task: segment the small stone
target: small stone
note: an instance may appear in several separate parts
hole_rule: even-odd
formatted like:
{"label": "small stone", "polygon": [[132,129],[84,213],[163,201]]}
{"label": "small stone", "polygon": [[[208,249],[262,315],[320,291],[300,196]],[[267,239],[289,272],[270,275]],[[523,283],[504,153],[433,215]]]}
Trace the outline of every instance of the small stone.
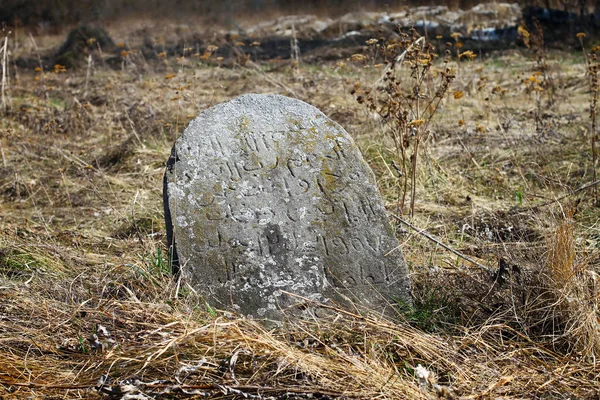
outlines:
{"label": "small stone", "polygon": [[168,241],[172,246],[175,270],[204,296],[211,307],[232,310],[247,316],[280,320],[286,315],[299,315],[315,309],[289,293],[315,301],[347,307],[354,303],[379,312],[392,312],[392,306],[399,301],[410,302],[410,285],[407,268],[390,224],[372,172],[349,135],[338,125],[313,106],[298,100],[276,95],[250,94],[210,108],[193,120],[176,142],[167,165],[164,182],[164,201]]}

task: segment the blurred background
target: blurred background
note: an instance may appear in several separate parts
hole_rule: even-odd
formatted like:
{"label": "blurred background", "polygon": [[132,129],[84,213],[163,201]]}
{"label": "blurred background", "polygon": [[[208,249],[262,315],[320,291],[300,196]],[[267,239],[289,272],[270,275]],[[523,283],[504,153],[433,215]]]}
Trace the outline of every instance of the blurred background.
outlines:
{"label": "blurred background", "polygon": [[[412,0],[408,1],[390,0],[308,0],[298,1],[276,0],[222,0],[218,1],[170,0],[133,0],[129,1],[111,0],[3,0],[0,9],[0,23],[11,25],[37,26],[44,28],[56,28],[68,24],[95,22],[105,23],[116,19],[137,17],[152,18],[165,18],[185,19],[191,16],[205,18],[209,23],[226,24],[233,18],[243,20],[248,18],[254,21],[292,14],[314,14],[324,17],[337,17],[349,12],[364,11],[393,11],[408,7],[429,7],[442,5],[451,10],[472,8],[481,2],[475,0],[427,1]],[[553,10],[572,13],[574,17],[588,19],[597,24],[600,8],[597,0],[527,0],[517,2],[521,9],[529,8],[531,12],[547,10]]]}

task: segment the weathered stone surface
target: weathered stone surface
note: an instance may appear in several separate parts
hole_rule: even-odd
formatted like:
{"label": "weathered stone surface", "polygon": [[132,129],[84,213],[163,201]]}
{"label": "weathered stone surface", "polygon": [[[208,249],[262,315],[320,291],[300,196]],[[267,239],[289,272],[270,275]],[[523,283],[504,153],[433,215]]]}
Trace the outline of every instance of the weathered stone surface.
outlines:
{"label": "weathered stone surface", "polygon": [[282,290],[322,302],[333,301],[347,305],[350,301],[381,311],[396,300],[409,300],[410,290],[407,268],[388,220],[373,174],[348,134],[339,126],[314,107],[298,100],[276,95],[246,95],[206,110],[193,120],[175,144],[165,175],[164,201],[169,243],[175,243],[180,269],[184,277],[205,296],[212,307],[232,309],[244,315],[281,319],[281,312],[300,301]]}

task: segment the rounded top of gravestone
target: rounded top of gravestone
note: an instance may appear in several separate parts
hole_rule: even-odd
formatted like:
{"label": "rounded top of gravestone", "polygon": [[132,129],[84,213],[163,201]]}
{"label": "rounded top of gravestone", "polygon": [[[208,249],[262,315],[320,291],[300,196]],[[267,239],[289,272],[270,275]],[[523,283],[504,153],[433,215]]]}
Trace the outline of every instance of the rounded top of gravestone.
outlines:
{"label": "rounded top of gravestone", "polygon": [[230,309],[252,317],[281,319],[284,315],[301,313],[308,308],[297,304],[303,301],[334,302],[347,306],[357,303],[381,312],[398,300],[410,301],[410,287],[407,270],[377,188],[374,176],[349,135],[338,125],[313,106],[299,100],[277,95],[250,94],[210,108],[192,121],[175,144],[167,166],[164,192],[168,239],[175,248],[179,267],[184,277],[203,294],[213,307]]}

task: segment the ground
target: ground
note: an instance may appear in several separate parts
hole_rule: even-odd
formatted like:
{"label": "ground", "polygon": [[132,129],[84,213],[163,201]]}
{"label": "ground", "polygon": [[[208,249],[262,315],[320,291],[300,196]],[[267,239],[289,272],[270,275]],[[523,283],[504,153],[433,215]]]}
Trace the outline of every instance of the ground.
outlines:
{"label": "ground", "polygon": [[[3,114],[0,124],[0,200],[2,207],[0,226],[0,396],[4,398],[42,397],[53,398],[308,398],[540,398],[598,398],[600,383],[599,257],[600,227],[590,129],[593,86],[582,50],[545,51],[519,46],[458,58],[452,48],[450,65],[456,77],[443,97],[423,139],[415,173],[414,216],[399,203],[403,182],[392,162],[399,163],[390,122],[357,101],[356,86],[374,91],[386,65],[378,66],[370,46],[362,43],[351,52],[367,57],[305,56],[310,61],[277,59],[254,61],[252,51],[230,40],[214,38],[217,50],[178,55],[157,52],[152,60],[141,49],[145,39],[132,23],[107,29],[119,48],[116,55],[95,53],[73,68],[51,64],[49,56],[67,36],[11,36],[10,80],[3,85]],[[392,217],[413,281],[414,307],[405,307],[394,323],[369,314],[335,310],[329,319],[292,323],[268,332],[261,324],[210,308],[185,282],[173,280],[169,271],[162,206],[162,176],[174,140],[201,110],[245,93],[278,93],[307,101],[341,124],[353,137],[375,173],[389,211],[418,229],[412,229]],[[435,88],[444,64],[440,44],[424,87]],[[406,66],[397,74],[410,83]],[[583,37],[588,50],[596,43]]]}

